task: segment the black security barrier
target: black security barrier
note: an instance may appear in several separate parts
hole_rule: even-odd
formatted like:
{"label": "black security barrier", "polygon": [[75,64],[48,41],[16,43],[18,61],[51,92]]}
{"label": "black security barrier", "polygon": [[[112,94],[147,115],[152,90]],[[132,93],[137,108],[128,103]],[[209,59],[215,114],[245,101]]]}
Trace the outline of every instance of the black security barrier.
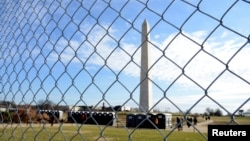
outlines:
{"label": "black security barrier", "polygon": [[157,127],[160,129],[165,129],[166,127],[166,122],[165,115],[161,113],[159,114],[157,114],[156,117],[158,118],[158,122]]}
{"label": "black security barrier", "polygon": [[152,114],[154,113],[143,114],[139,114],[131,113],[126,115],[126,127],[130,127],[147,128],[153,129],[157,128],[162,129],[171,128],[172,126],[172,115],[170,114],[164,113]]}
{"label": "black security barrier", "polygon": [[71,116],[67,119],[71,122],[76,123],[80,122],[78,120],[78,112],[71,112],[69,113],[70,115],[68,116]]}
{"label": "black security barrier", "polygon": [[144,122],[144,128],[155,128],[156,124],[155,126],[156,118],[156,116],[154,114],[150,113],[146,115],[146,119],[147,118]]}
{"label": "black security barrier", "polygon": [[172,115],[170,114],[160,113],[156,115],[158,122],[157,126],[159,129],[163,129],[170,128],[172,125]]}
{"label": "black security barrier", "polygon": [[72,112],[72,119],[74,120],[71,120],[75,123],[79,122],[78,121],[77,116],[78,118],[78,113],[76,112]]}
{"label": "black security barrier", "polygon": [[93,123],[91,124],[99,124],[98,121],[99,120],[98,116],[98,112],[93,112],[91,113],[92,115]]}
{"label": "black security barrier", "polygon": [[68,112],[68,122],[83,124],[90,124],[107,125],[114,126],[116,125],[116,121],[115,114],[114,112],[96,112],[80,111],[75,112],[71,111],[72,112]]}
{"label": "black security barrier", "polygon": [[[155,114],[151,113],[145,114],[141,113],[137,114],[135,113],[131,113],[126,115],[126,127],[131,127],[148,128],[152,129],[154,128],[165,129],[172,126],[172,114],[162,113]],[[115,126],[116,124],[116,120],[115,113],[113,112],[97,112],[81,111],[77,111],[75,112],[72,111],[68,112],[68,121],[73,123],[86,124],[93,124],[106,125]],[[46,110],[41,110],[40,113],[46,113],[50,116],[55,116],[58,120],[62,114],[58,111]]]}
{"label": "black security barrier", "polygon": [[86,116],[85,112],[81,111],[79,114],[79,115],[78,119],[79,117],[79,123],[85,123],[86,121]]}
{"label": "black security barrier", "polygon": [[144,114],[136,114],[135,118],[136,116],[136,126],[138,126],[138,128],[144,128],[145,126],[144,121],[146,117],[146,115]]}
{"label": "black security barrier", "polygon": [[80,111],[75,112],[71,111],[69,112],[68,113],[68,122],[77,123],[81,124],[86,122],[86,114],[84,112]]}
{"label": "black security barrier", "polygon": [[90,112],[86,111],[85,113],[86,119],[85,124],[95,124],[95,121],[93,119],[93,112]]}
{"label": "black security barrier", "polygon": [[107,124],[105,125],[110,125],[115,126],[116,122],[115,113],[110,112],[108,113],[107,114]]}
{"label": "black security barrier", "polygon": [[67,118],[68,122],[73,122],[74,121],[73,118],[73,112],[71,110],[69,113],[68,111]]}
{"label": "black security barrier", "polygon": [[104,125],[105,121],[104,120],[104,113],[100,112],[96,114],[98,115],[95,117],[96,121],[99,125]]}
{"label": "black security barrier", "polygon": [[75,117],[74,117],[77,123],[81,123],[81,116],[80,112],[76,112],[75,115]]}
{"label": "black security barrier", "polygon": [[103,123],[102,121],[103,125],[108,125],[110,121],[111,120],[113,119],[109,119],[108,113],[103,113],[103,120],[102,118]]}
{"label": "black security barrier", "polygon": [[98,124],[97,120],[98,122],[98,113],[97,112],[93,112],[91,113],[92,117],[89,119],[91,119],[91,123],[94,124]]}
{"label": "black security barrier", "polygon": [[102,125],[110,125],[110,122],[112,126],[112,124],[113,116],[110,116],[109,113],[103,113],[102,118],[103,118],[102,121]]}
{"label": "black security barrier", "polygon": [[97,112],[99,113],[94,113],[93,116],[96,122],[100,125],[113,125],[114,127],[115,121],[115,114],[111,112]]}
{"label": "black security barrier", "polygon": [[54,111],[54,116],[58,118],[58,120],[60,116],[59,111]]}
{"label": "black security barrier", "polygon": [[136,115],[134,114],[127,114],[126,117],[126,127],[136,127]]}

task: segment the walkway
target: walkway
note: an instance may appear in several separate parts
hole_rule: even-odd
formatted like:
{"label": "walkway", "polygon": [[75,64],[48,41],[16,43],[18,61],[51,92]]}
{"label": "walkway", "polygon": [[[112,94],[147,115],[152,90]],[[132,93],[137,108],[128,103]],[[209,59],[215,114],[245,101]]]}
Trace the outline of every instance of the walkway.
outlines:
{"label": "walkway", "polygon": [[188,126],[184,124],[183,129],[183,131],[190,132],[199,132],[196,130],[198,130],[203,133],[207,133],[208,127],[207,125],[213,123],[213,120],[210,120],[206,121],[198,123],[197,124],[195,127],[196,127],[196,129],[191,126],[190,128],[186,127]]}

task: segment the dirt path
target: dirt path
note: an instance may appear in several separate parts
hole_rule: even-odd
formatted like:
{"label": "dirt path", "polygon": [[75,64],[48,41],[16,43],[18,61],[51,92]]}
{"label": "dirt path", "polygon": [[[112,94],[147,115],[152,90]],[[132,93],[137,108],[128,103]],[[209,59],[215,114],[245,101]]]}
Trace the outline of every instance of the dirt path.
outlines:
{"label": "dirt path", "polygon": [[[191,126],[191,127],[188,128],[185,124],[185,126],[183,126],[183,130],[181,131],[188,132],[198,132],[198,130],[203,133],[207,133],[208,127],[207,125],[213,123],[213,121],[211,120],[207,121],[206,121],[198,123],[197,124],[195,127],[195,128]],[[177,129],[176,130],[177,132]]]}

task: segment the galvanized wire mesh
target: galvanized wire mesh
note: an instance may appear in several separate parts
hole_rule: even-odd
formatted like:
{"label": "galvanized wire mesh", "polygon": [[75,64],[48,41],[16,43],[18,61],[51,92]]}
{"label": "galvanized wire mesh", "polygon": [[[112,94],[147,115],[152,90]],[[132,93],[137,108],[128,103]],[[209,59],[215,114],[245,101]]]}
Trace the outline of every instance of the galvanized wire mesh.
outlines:
{"label": "galvanized wire mesh", "polygon": [[[22,108],[28,105],[43,105],[48,104],[47,109],[58,109],[61,105],[68,106],[85,106],[86,110],[97,109],[101,107],[111,107],[111,111],[117,113],[112,107],[116,105],[135,107],[135,111],[139,105],[139,88],[141,83],[139,77],[140,68],[141,28],[142,22],[146,19],[150,26],[150,38],[149,42],[152,49],[152,65],[148,71],[153,75],[150,80],[153,84],[153,106],[150,112],[157,111],[166,112],[179,112],[180,116],[185,118],[191,113],[203,113],[206,108],[218,108],[231,117],[229,123],[238,123],[234,118],[240,109],[249,108],[250,74],[248,62],[250,50],[249,41],[249,26],[250,22],[249,9],[249,1],[241,0],[220,1],[202,0],[184,0],[168,1],[162,0],[150,1],[110,1],[106,0],[86,1],[75,0],[69,1],[62,1],[58,0],[50,1],[43,0],[37,1],[26,0],[20,1],[0,1],[0,42],[1,64],[0,72],[1,108]],[[1,111],[1,121],[6,123],[0,128],[6,132],[12,122],[11,114],[4,115],[5,112]],[[56,134],[48,136],[50,141],[58,134],[62,134],[64,140],[72,140],[76,138],[67,138],[63,129],[63,124],[61,123]],[[18,140],[18,135],[1,132],[1,138],[8,140]],[[107,137],[102,133],[107,129],[97,125],[101,129],[95,140],[115,140]],[[133,135],[137,128],[130,132],[123,123],[122,128],[126,128],[128,140],[133,140]],[[167,139],[176,128],[172,128],[169,133],[165,133],[158,129],[163,139]],[[33,136],[36,140],[42,130],[36,130],[31,126]],[[72,133],[76,136],[80,135],[81,139],[85,140],[85,135],[78,131],[82,126]],[[24,141],[29,131],[23,130],[21,135]],[[206,141],[206,137],[199,128],[194,127]],[[13,133],[19,129],[19,125],[10,127]],[[48,127],[44,126],[43,130],[49,131]],[[19,122],[22,118],[19,114],[18,118]]]}

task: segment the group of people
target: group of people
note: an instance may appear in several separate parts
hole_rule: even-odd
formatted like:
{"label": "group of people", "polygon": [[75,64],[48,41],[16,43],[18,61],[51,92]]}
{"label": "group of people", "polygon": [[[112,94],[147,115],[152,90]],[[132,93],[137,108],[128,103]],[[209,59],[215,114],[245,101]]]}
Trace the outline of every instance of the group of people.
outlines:
{"label": "group of people", "polygon": [[210,116],[208,116],[206,117],[205,118],[206,121],[210,120]]}
{"label": "group of people", "polygon": [[192,124],[192,122],[194,126],[196,126],[198,121],[197,122],[197,117],[192,118],[193,117],[187,118],[187,123],[188,129]]}
{"label": "group of people", "polygon": [[[188,128],[190,128],[191,125],[196,126],[198,121],[197,118],[198,117],[188,117],[186,120]],[[176,125],[178,129],[178,131],[182,131],[183,129],[183,125],[184,121],[183,118],[181,118],[177,117],[176,120]]]}

